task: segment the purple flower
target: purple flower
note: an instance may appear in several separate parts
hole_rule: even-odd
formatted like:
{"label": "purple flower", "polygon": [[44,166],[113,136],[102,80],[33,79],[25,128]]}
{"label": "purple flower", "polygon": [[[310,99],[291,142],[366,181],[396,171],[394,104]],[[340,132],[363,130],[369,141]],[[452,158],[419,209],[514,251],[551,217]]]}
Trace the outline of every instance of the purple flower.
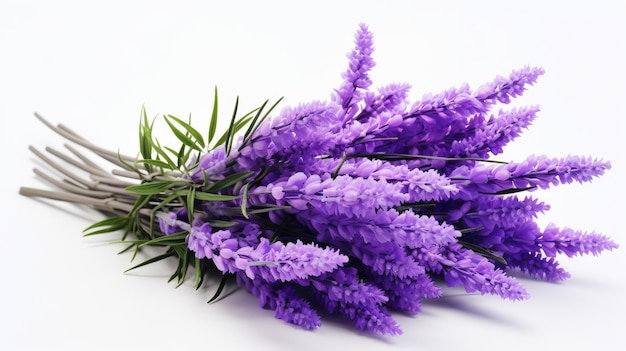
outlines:
{"label": "purple flower", "polygon": [[449,177],[460,182],[456,184],[460,190],[456,197],[468,200],[476,197],[480,194],[496,194],[517,189],[531,189],[536,187],[546,189],[551,185],[570,183],[576,181],[580,183],[590,181],[593,177],[600,176],[611,167],[610,163],[589,157],[571,156],[563,158],[549,158],[545,156],[531,156],[522,162],[516,162],[495,166],[479,163],[472,168],[465,166],[460,167],[451,172]]}
{"label": "purple flower", "polygon": [[558,253],[562,253],[569,257],[586,254],[590,254],[597,255],[604,251],[610,251],[618,248],[618,245],[607,237],[603,235],[592,232],[588,233],[567,228],[560,229],[553,224],[549,224],[538,238],[538,242],[546,256],[553,257]]}
{"label": "purple flower", "polygon": [[359,29],[355,36],[355,40],[356,48],[348,55],[349,63],[349,69],[342,74],[344,81],[341,87],[337,90],[333,96],[333,101],[339,105],[349,114],[351,107],[356,105],[362,98],[361,91],[368,88],[372,82],[368,75],[369,70],[376,65],[371,56],[373,52],[373,36],[369,31],[365,24],[360,24]]}
{"label": "purple flower", "polygon": [[441,289],[437,288],[434,283],[427,274],[423,273],[418,275],[410,277],[400,277],[392,275],[388,275],[372,274],[372,280],[375,284],[383,289],[389,298],[387,305],[389,308],[404,312],[411,314],[418,314],[421,310],[421,306],[420,302],[424,299],[441,297],[442,293]]}
{"label": "purple flower", "polygon": [[356,236],[360,236],[364,242],[374,244],[392,242],[403,247],[406,246],[411,248],[447,245],[456,241],[456,237],[460,236],[453,226],[443,223],[439,223],[434,217],[420,216],[410,211],[406,211],[401,213],[395,210],[379,211],[367,218],[352,218],[340,215],[330,215],[323,211],[312,209],[308,211],[299,213],[298,217],[303,223],[318,233],[318,240],[324,242],[332,242],[336,240],[352,242]]}
{"label": "purple flower", "polygon": [[304,165],[316,156],[329,153],[335,146],[340,126],[337,120],[338,108],[330,104],[318,102],[301,105],[295,108],[285,108],[278,117],[272,119],[261,125],[249,142],[241,147],[240,153],[236,159],[241,168],[248,170],[260,169],[270,160],[283,164]]}
{"label": "purple flower", "polygon": [[217,181],[223,179],[225,176],[227,162],[224,147],[221,146],[201,156],[196,167],[192,170],[191,175],[192,180],[197,183],[201,183],[205,181]]}
{"label": "purple flower", "polygon": [[498,101],[506,104],[510,102],[510,98],[513,98],[522,95],[525,90],[527,85],[533,85],[539,76],[544,74],[544,70],[541,68],[527,66],[519,70],[514,70],[507,78],[499,76],[495,78],[492,82],[484,84],[473,93],[474,98],[486,103],[494,103]]}
{"label": "purple flower", "polygon": [[528,107],[506,111],[500,111],[497,118],[492,115],[487,121],[480,114],[473,121],[482,121],[473,127],[474,133],[470,134],[466,132],[465,138],[453,139],[450,145],[450,157],[473,157],[486,158],[491,154],[495,155],[501,153],[504,146],[518,136],[522,130],[529,126],[535,118],[539,108],[537,107]]}
{"label": "purple flower", "polygon": [[306,210],[309,206],[320,209],[329,214],[363,218],[371,215],[378,209],[388,209],[401,204],[409,200],[409,196],[401,191],[403,185],[399,183],[393,184],[388,182],[384,179],[365,178],[346,176],[339,176],[334,179],[328,174],[308,176],[300,172],[286,178],[282,178],[270,184],[253,189],[251,195],[260,195],[257,201],[264,202],[268,201],[268,197],[263,195],[271,194],[276,204],[292,206],[296,210]]}
{"label": "purple flower", "polygon": [[[305,245],[300,240],[295,243],[288,243],[285,245],[281,242],[270,244],[269,249],[261,258],[261,262],[252,262],[248,264],[254,265],[254,272],[267,281],[289,281],[299,279],[305,279],[318,276],[324,273],[331,272],[344,264],[348,262],[348,257],[331,248],[321,248],[314,244]],[[267,242],[265,238],[261,242]]]}
{"label": "purple flower", "polygon": [[173,212],[161,212],[156,216],[158,221],[160,230],[163,234],[168,235],[179,233],[184,231],[188,231],[189,227],[187,210],[183,208]]}
{"label": "purple flower", "polygon": [[317,278],[310,280],[310,284],[316,291],[313,295],[318,302],[331,314],[339,314],[353,321],[357,329],[375,333],[394,335],[403,333],[382,305],[387,302],[388,298],[383,291],[375,286],[358,281],[356,269],[342,268]]}
{"label": "purple flower", "polygon": [[434,249],[418,249],[412,250],[412,253],[418,263],[422,264],[430,271],[437,273],[442,273],[446,282],[449,286],[463,285],[467,292],[478,292],[482,294],[488,294],[499,295],[500,297],[512,300],[520,300],[527,299],[529,295],[520,283],[512,277],[507,276],[503,270],[497,268],[486,258],[470,250],[463,248],[459,243],[445,247],[441,247]]}
{"label": "purple flower", "polygon": [[377,180],[384,180],[390,183],[403,185],[398,191],[409,195],[408,202],[413,202],[439,200],[447,199],[458,190],[448,177],[443,175],[432,169],[425,171],[417,168],[411,169],[406,164],[396,165],[379,160],[359,159],[355,159],[350,161],[344,162],[339,168],[339,162],[319,162],[320,170],[331,172],[338,168],[337,175],[347,175],[352,177],[369,178]]}
{"label": "purple flower", "polygon": [[275,318],[280,319],[308,330],[312,330],[318,328],[321,324],[321,318],[305,299],[299,296],[294,288],[289,286],[279,285],[260,279],[251,279],[241,272],[236,273],[237,283],[241,286],[243,286],[258,299],[259,306],[266,309],[270,309],[275,311]]}

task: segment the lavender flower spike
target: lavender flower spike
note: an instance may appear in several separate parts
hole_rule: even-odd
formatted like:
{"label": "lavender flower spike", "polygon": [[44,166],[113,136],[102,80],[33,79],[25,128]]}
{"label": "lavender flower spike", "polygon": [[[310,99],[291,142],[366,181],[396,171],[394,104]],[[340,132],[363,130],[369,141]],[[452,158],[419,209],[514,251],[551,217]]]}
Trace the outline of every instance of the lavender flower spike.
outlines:
{"label": "lavender flower spike", "polygon": [[461,191],[456,196],[462,199],[472,199],[481,194],[497,194],[504,191],[532,189],[536,187],[546,189],[551,185],[569,183],[576,181],[580,183],[590,181],[593,177],[600,176],[611,167],[610,163],[589,157],[570,156],[563,158],[549,158],[545,156],[530,156],[525,161],[518,163],[512,162],[506,165],[490,166],[483,164],[478,164],[471,169],[464,166],[455,169],[449,176],[462,182],[459,187]]}
{"label": "lavender flower spike", "polygon": [[560,229],[553,224],[549,224],[543,232],[538,240],[544,253],[549,257],[554,257],[558,253],[563,253],[569,257],[586,254],[598,255],[603,251],[610,251],[620,246],[605,236],[600,234],[577,231],[567,228]]}
{"label": "lavender flower spike", "polygon": [[318,276],[324,273],[331,272],[337,268],[348,262],[348,257],[331,248],[321,248],[313,244],[304,245],[300,240],[295,243],[288,243],[285,245],[281,242],[277,242],[270,245],[266,238],[261,240],[261,245],[269,246],[269,250],[264,254],[259,262],[251,262],[248,264],[254,266],[253,271],[262,278],[268,281],[288,281]]}
{"label": "lavender flower spike", "polygon": [[[359,29],[355,36],[355,40],[356,48],[348,55],[349,61],[349,67],[347,71],[342,74],[344,81],[341,87],[337,90],[333,96],[333,101],[342,106],[348,116],[350,111],[363,97],[361,90],[367,89],[372,82],[368,75],[369,70],[376,65],[371,56],[373,52],[373,36],[369,31],[365,24],[360,24]],[[357,112],[354,109],[353,113]]]}

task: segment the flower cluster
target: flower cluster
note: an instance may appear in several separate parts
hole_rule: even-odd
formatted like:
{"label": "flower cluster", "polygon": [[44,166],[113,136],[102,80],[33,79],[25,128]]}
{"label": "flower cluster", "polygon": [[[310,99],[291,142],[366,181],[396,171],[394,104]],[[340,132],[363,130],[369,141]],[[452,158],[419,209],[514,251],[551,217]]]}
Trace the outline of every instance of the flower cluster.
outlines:
{"label": "flower cluster", "polygon": [[[140,133],[140,159],[114,156],[94,147],[64,128],[50,126],[62,135],[124,168],[115,174],[138,179],[142,184],[126,183],[106,176],[86,162],[82,167],[99,181],[65,197],[24,189],[23,194],[86,203],[112,216],[90,228],[92,234],[122,229],[136,237],[128,248],[138,250],[147,245],[166,247],[166,252],[133,268],[168,257],[179,258],[179,266],[172,278],[184,282],[188,266],[194,269],[197,286],[208,271],[217,270],[225,278],[230,277],[257,298],[260,306],[275,311],[275,317],[309,330],[321,324],[320,311],[340,315],[352,321],[359,330],[392,335],[402,333],[389,311],[419,313],[421,300],[443,295],[436,282],[440,276],[448,286],[461,286],[469,293],[492,294],[514,301],[529,297],[523,286],[506,272],[514,269],[551,282],[569,277],[554,258],[560,253],[570,257],[618,248],[608,237],[554,226],[541,229],[534,220],[550,208],[535,197],[518,194],[570,182],[588,182],[611,168],[609,162],[589,157],[552,158],[533,155],[519,162],[502,162],[491,159],[531,124],[539,110],[538,106],[493,110],[519,96],[543,74],[543,69],[525,67],[472,90],[468,85],[427,96],[412,104],[407,100],[409,85],[399,83],[372,90],[369,72],[373,66],[373,36],[365,25],[359,26],[342,84],[328,101],[303,104],[272,115],[265,104],[237,120],[236,107],[229,128],[220,139],[214,138],[217,112],[217,92],[208,140],[217,140],[212,148],[190,124],[168,114],[164,119],[182,143],[180,148],[162,148],[152,136],[152,126],[144,115]],[[108,192],[97,199],[96,192]]]}

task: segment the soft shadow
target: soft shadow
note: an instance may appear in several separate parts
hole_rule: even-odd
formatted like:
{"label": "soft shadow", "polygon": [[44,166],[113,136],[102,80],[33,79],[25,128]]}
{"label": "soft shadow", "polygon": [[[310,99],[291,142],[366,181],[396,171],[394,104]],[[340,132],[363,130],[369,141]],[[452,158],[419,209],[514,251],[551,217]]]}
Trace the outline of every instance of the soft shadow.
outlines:
{"label": "soft shadow", "polygon": [[[525,328],[526,326],[520,323],[515,319],[508,318],[502,315],[476,307],[469,300],[481,295],[473,294],[460,294],[456,295],[446,295],[442,297],[434,299],[430,299],[422,301],[422,311],[420,314],[429,315],[428,310],[435,308],[445,309],[459,311],[470,316],[478,318],[495,324],[502,325],[514,328]],[[489,296],[484,296],[483,298],[489,298]]]}

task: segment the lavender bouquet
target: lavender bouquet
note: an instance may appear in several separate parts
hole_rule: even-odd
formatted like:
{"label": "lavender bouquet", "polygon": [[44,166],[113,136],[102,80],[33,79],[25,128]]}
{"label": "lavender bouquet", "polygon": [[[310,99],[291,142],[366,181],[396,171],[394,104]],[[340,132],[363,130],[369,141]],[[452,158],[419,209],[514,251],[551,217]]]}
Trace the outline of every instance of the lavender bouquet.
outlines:
{"label": "lavender bouquet", "polygon": [[219,297],[229,279],[253,294],[261,307],[275,311],[275,317],[306,329],[317,329],[322,321],[317,311],[344,316],[360,330],[390,335],[402,333],[389,312],[420,313],[420,300],[442,296],[441,281],[450,286],[463,286],[468,293],[492,294],[515,301],[530,297],[521,284],[506,272],[512,270],[546,281],[560,281],[570,276],[557,263],[556,256],[595,255],[618,246],[606,236],[548,225],[543,230],[533,221],[550,207],[524,192],[565,183],[586,182],[610,169],[610,163],[589,157],[550,158],[536,155],[517,162],[503,162],[491,159],[531,124],[539,110],[537,106],[491,111],[523,93],[544,71],[539,68],[523,68],[472,90],[466,85],[408,104],[408,84],[392,84],[372,91],[368,73],[374,65],[371,33],[365,25],[360,25],[341,85],[328,101],[310,102],[272,114],[279,102],[266,101],[248,114],[239,114],[237,101],[226,132],[217,136],[218,94],[216,89],[208,133],[199,132],[187,121],[168,114],[162,118],[180,144],[174,147],[163,146],[153,134],[154,123],[143,109],[139,131],[139,154],[135,158],[99,148],[63,125],[54,126],[37,114],[41,121],[65,138],[116,166],[111,173],[70,145],[66,145],[69,155],[47,147],[48,153],[71,166],[64,166],[31,146],[32,151],[66,178],[60,181],[37,169],[35,173],[61,189],[54,191],[21,187],[20,194],[85,204],[105,213],[108,217],[86,229],[85,236],[121,231],[125,250],[137,254],[145,247],[157,248],[156,254],[132,269],[165,259],[179,260],[171,279],[181,285],[192,275],[196,289],[213,273],[222,278],[211,301]]}

